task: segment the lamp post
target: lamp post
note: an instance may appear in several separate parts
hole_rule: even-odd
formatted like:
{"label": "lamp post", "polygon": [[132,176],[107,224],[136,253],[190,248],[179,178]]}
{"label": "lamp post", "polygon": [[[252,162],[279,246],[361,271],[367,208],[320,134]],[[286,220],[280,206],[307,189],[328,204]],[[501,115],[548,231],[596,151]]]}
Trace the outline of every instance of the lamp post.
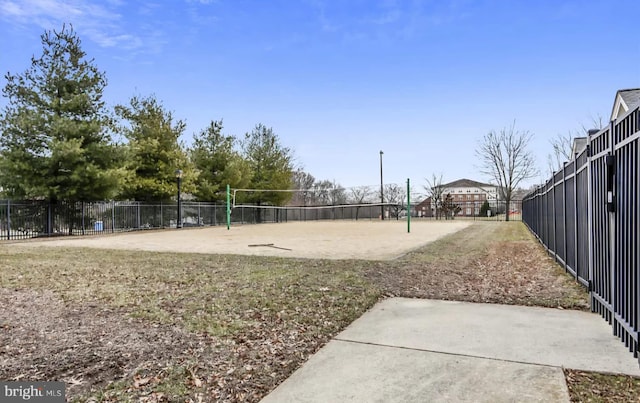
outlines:
{"label": "lamp post", "polygon": [[181,193],[181,181],[183,173],[184,172],[180,169],[175,170],[175,174],[177,181],[177,228],[182,228],[182,216]]}
{"label": "lamp post", "polygon": [[381,219],[384,220],[384,207],[383,202],[384,204],[383,184],[383,169],[382,158],[383,152],[384,151],[380,150],[380,184],[381,206]]}

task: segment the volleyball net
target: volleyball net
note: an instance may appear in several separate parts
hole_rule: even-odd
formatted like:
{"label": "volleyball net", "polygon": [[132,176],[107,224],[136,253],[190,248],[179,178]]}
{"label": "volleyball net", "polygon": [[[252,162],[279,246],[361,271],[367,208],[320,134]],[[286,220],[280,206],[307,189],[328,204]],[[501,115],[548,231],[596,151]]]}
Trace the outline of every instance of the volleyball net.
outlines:
{"label": "volleyball net", "polygon": [[228,228],[232,222],[241,223],[281,222],[296,221],[333,220],[376,220],[409,218],[410,205],[412,198],[408,179],[406,185],[386,184],[380,192],[380,186],[361,186],[349,188],[337,187],[302,189],[227,189],[227,208]]}

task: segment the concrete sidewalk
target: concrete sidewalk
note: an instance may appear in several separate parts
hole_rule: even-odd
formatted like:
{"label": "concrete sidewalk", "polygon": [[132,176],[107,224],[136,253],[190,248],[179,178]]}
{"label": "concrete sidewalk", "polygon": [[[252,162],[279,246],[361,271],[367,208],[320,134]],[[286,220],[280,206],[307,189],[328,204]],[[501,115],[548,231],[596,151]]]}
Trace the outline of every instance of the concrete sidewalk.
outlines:
{"label": "concrete sidewalk", "polygon": [[317,353],[302,367],[264,399],[264,403],[289,402],[569,402],[569,397],[562,368],[626,374],[640,376],[638,362],[612,333],[611,327],[597,315],[585,312],[543,308],[397,298],[382,301],[353,323]]}

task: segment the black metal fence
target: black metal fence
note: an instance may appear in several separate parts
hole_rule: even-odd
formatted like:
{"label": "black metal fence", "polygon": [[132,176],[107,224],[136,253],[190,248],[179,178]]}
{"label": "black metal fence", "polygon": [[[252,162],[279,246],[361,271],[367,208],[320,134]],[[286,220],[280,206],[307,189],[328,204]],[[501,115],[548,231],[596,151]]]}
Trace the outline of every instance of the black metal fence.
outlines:
{"label": "black metal fence", "polygon": [[[509,215],[509,220],[516,221],[520,221],[522,217],[522,199],[513,199],[508,204],[503,200],[493,200],[487,201],[487,206],[483,209],[484,201],[455,201],[454,204],[460,209],[454,216],[455,219],[501,221],[506,220],[507,212]],[[436,211],[431,206],[419,204],[413,207],[412,216],[420,218],[435,218]],[[444,213],[438,210],[438,218],[444,219]]]}
{"label": "black metal fence", "polygon": [[[178,207],[176,203],[153,203],[112,201],[106,202],[60,202],[54,204],[42,201],[22,201],[0,200],[0,240],[14,240],[41,237],[80,235],[96,235],[119,232],[149,229],[174,228],[178,226]],[[382,212],[381,204],[357,205],[302,207],[238,206],[231,210],[231,224],[246,224],[322,220],[378,220]],[[181,202],[181,227],[227,225],[226,205],[200,202]],[[401,209],[388,203],[383,209],[390,218],[395,212]]]}
{"label": "black metal fence", "polygon": [[589,136],[587,148],[570,161],[545,184],[526,196],[523,205],[523,221],[559,263],[589,290],[592,310],[601,314],[613,327],[613,331],[637,357],[639,352],[640,312],[640,272],[638,265],[640,214],[639,176],[640,109],[636,108],[619,119],[612,121],[608,127]]}
{"label": "black metal fence", "polygon": [[[90,235],[146,229],[168,228],[177,226],[177,203],[151,203],[111,201],[107,202],[61,202],[53,204],[41,201],[15,201],[5,200],[0,202],[0,239],[9,240],[48,236],[81,235]],[[219,225],[226,223],[225,206],[208,203],[182,202],[182,226],[196,226]]]}

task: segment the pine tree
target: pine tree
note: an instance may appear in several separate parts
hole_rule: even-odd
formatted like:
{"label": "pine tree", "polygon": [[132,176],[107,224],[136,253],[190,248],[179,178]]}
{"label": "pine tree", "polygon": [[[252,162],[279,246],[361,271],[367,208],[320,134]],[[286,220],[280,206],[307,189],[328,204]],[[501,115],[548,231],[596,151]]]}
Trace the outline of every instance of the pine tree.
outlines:
{"label": "pine tree", "polygon": [[233,188],[245,188],[249,186],[251,175],[249,165],[235,148],[236,144],[236,138],[232,136],[226,136],[222,134],[222,121],[212,121],[209,126],[194,137],[194,145],[190,152],[190,158],[198,172],[198,177],[194,193],[198,200],[207,201],[225,201],[226,186],[229,185]]}
{"label": "pine tree", "polygon": [[128,141],[127,149],[126,176],[121,194],[122,198],[143,201],[167,201],[176,197],[176,169],[183,171],[182,190],[185,194],[193,192],[193,184],[196,174],[180,141],[186,126],[184,122],[180,120],[174,121],[172,113],[165,110],[163,105],[153,96],[142,98],[134,96],[130,101],[130,106],[117,105],[115,109],[117,115],[128,124],[120,129]]}
{"label": "pine tree", "polygon": [[117,167],[120,153],[113,143],[110,134],[111,119],[102,99],[104,89],[107,83],[105,75],[95,65],[93,59],[87,60],[79,38],[71,26],[63,26],[61,31],[46,31],[41,37],[43,52],[39,58],[33,57],[30,68],[18,75],[7,73],[3,94],[8,100],[8,104],[0,114],[0,184],[7,196],[16,198],[79,201],[110,199],[116,192],[122,172]]}
{"label": "pine tree", "polygon": [[485,200],[480,209],[479,214],[480,217],[486,217],[488,212],[489,212],[490,208],[489,202],[486,200]]}
{"label": "pine tree", "polygon": [[[245,134],[244,151],[244,157],[248,161],[252,173],[251,188],[256,189],[280,190],[291,189],[292,185],[293,171],[292,161],[293,157],[291,150],[281,145],[279,137],[271,129],[259,123],[250,133]],[[281,206],[287,203],[291,199],[291,194],[287,192],[266,192],[257,192],[247,197],[249,202],[253,202],[259,205],[266,204]]]}

